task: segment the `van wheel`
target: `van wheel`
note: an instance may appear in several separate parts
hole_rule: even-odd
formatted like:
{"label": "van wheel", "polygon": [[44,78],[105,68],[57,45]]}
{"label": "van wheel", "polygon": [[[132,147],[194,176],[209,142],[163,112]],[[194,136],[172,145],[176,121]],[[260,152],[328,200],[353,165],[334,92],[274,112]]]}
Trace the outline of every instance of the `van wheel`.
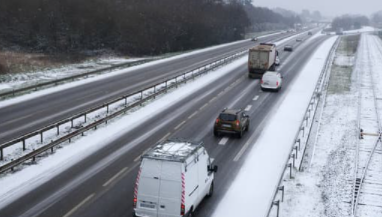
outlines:
{"label": "van wheel", "polygon": [[213,195],[214,187],[214,183],[212,182],[210,186],[209,193],[208,191],[207,197],[209,198]]}
{"label": "van wheel", "polygon": [[192,206],[187,216],[188,217],[194,217],[194,211]]}
{"label": "van wheel", "polygon": [[249,130],[250,122],[248,120],[248,123],[246,127],[245,131],[248,131]]}

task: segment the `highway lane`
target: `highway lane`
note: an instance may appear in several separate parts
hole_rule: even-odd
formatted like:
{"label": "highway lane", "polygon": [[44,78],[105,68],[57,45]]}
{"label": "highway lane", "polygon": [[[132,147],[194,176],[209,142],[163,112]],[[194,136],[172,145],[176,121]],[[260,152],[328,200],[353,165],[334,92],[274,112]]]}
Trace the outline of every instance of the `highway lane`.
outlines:
{"label": "highway lane", "polygon": [[[238,155],[246,144],[253,144],[262,128],[262,124],[277,101],[281,99],[288,86],[318,45],[327,37],[322,37],[314,40],[308,45],[292,54],[287,62],[280,69],[285,76],[284,89],[279,93],[260,92],[259,81],[246,78],[247,69],[244,65],[223,78],[215,82],[213,86],[203,88],[191,96],[174,105],[156,117],[110,144],[105,148],[54,178],[44,185],[34,190],[0,211],[0,216],[64,216],[68,214],[72,216],[131,216],[132,208],[132,195],[137,169],[139,162],[135,161],[140,154],[165,136],[201,139],[205,142],[206,147],[220,169],[216,177],[216,189],[214,197],[204,202],[196,213],[200,216],[209,216],[231,182],[242,162],[246,152],[236,161]],[[245,134],[242,139],[230,138],[225,145],[217,145],[222,138],[215,138],[212,134],[212,128],[214,120],[221,109],[229,105],[236,107],[245,107],[252,103],[252,109],[248,112],[251,116],[251,124],[250,133]],[[281,52],[282,61],[291,54]],[[233,88],[228,91],[223,92],[227,88]]]}
{"label": "highway lane", "polygon": [[144,87],[150,86],[159,81],[213,61],[243,49],[247,49],[260,42],[272,41],[281,37],[285,37],[289,34],[280,34],[282,35],[269,36],[261,39],[257,42],[246,41],[213,50],[203,52],[163,63],[134,70],[126,74],[111,77],[101,80],[36,98],[5,107],[0,108],[0,144],[37,129],[58,121],[95,106],[106,102],[119,96],[133,92]]}

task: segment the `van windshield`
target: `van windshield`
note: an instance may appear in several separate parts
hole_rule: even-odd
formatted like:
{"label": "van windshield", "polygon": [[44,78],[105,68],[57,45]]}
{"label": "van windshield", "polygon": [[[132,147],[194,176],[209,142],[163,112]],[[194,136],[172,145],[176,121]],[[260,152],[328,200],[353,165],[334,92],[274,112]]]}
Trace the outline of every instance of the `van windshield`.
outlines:
{"label": "van windshield", "polygon": [[236,115],[228,114],[220,114],[219,119],[223,120],[224,121],[235,121],[236,119]]}

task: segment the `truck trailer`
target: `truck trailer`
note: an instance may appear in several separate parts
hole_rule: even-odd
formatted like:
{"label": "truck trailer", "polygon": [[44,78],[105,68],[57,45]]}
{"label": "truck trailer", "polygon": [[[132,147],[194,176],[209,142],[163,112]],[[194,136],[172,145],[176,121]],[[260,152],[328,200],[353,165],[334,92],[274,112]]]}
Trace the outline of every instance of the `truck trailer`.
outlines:
{"label": "truck trailer", "polygon": [[275,71],[276,66],[275,61],[278,54],[275,44],[267,43],[262,43],[250,49],[249,48],[248,62],[248,77],[251,78],[261,78],[263,74],[267,71]]}

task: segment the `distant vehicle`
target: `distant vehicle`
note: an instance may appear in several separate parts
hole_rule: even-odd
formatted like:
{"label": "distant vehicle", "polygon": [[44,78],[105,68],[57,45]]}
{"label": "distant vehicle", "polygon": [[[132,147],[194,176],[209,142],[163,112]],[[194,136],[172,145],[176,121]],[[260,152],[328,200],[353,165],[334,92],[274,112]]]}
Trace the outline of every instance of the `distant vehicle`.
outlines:
{"label": "distant vehicle", "polygon": [[251,78],[261,78],[264,73],[269,70],[274,71],[275,69],[275,60],[278,53],[276,49],[276,45],[275,44],[265,43],[261,43],[261,44],[249,49],[248,62],[248,77]]}
{"label": "distant vehicle", "polygon": [[309,30],[308,35],[312,35],[312,32],[310,31]]}
{"label": "distant vehicle", "polygon": [[336,35],[344,35],[343,31],[338,31],[337,30]]}
{"label": "distant vehicle", "polygon": [[292,52],[293,50],[293,46],[291,45],[288,45],[284,46],[284,51],[288,51]]}
{"label": "distant vehicle", "polygon": [[214,173],[218,171],[218,166],[213,166],[210,158],[206,150],[203,146],[203,142],[196,142],[180,139],[170,139],[159,143],[143,155],[136,181],[134,193],[134,211],[133,216],[138,217],[144,216],[147,217],[174,217],[193,216],[193,213],[204,197],[212,196],[214,188]]}
{"label": "distant vehicle", "polygon": [[278,66],[280,65],[280,61],[279,56],[276,56],[275,65]]}
{"label": "distant vehicle", "polygon": [[258,41],[258,39],[259,38],[255,37],[250,40],[252,41]]}
{"label": "distant vehicle", "polygon": [[269,71],[264,74],[261,80],[261,88],[263,91],[268,90],[274,90],[278,92],[281,89],[282,85],[282,78],[283,78],[279,72],[273,72]]}
{"label": "distant vehicle", "polygon": [[223,133],[232,134],[236,134],[240,138],[243,136],[244,132],[249,130],[250,122],[249,116],[241,109],[224,109],[219,115],[216,120],[214,126],[214,136],[218,136]]}
{"label": "distant vehicle", "polygon": [[302,38],[298,38],[297,37],[296,42],[302,42],[304,40]]}

